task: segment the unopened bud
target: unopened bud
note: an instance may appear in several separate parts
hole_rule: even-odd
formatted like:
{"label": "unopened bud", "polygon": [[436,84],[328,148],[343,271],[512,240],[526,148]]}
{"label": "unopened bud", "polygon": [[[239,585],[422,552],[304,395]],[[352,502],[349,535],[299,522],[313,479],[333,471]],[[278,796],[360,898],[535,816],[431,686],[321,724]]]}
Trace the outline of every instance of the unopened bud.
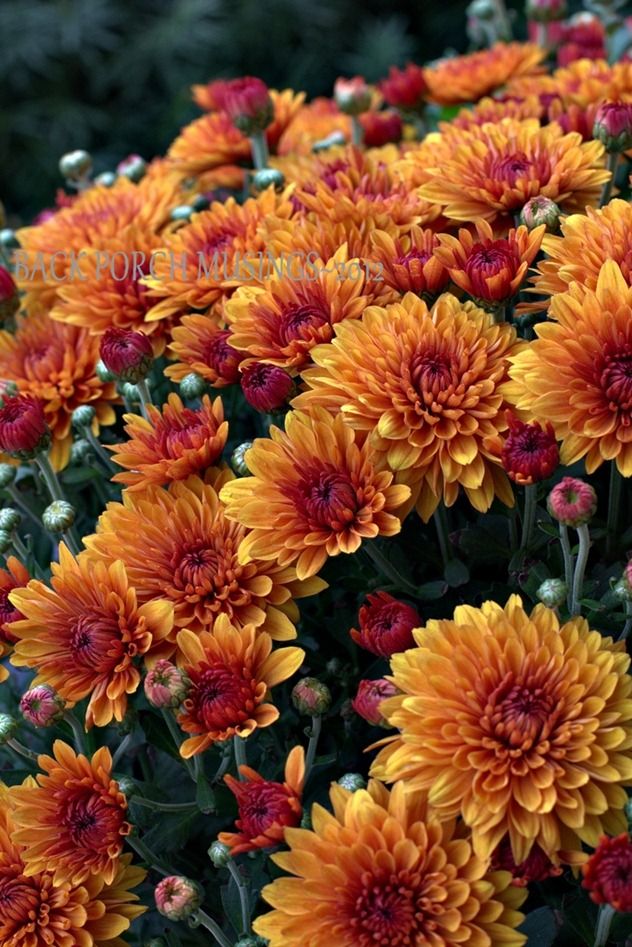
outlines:
{"label": "unopened bud", "polygon": [[88,177],[92,169],[92,159],[89,153],[84,150],[76,150],[63,155],[59,162],[59,169],[62,176],[67,180],[75,182],[84,179]]}
{"label": "unopened bud", "polygon": [[96,412],[93,406],[85,404],[76,408],[72,414],[72,424],[75,429],[79,431],[90,428],[96,416]]}
{"label": "unopened bud", "polygon": [[236,447],[231,456],[230,462],[233,469],[238,476],[248,476],[250,472],[245,459],[245,455],[253,445],[253,441],[246,441]]}
{"label": "unopened bud", "polygon": [[12,546],[12,534],[5,530],[0,530],[0,554],[3,554],[9,550]]}
{"label": "unopened bud", "polygon": [[0,245],[5,249],[10,250],[18,248],[20,245],[14,230],[10,228],[2,228],[0,231]]}
{"label": "unopened bud", "polygon": [[172,875],[165,878],[157,885],[154,894],[157,909],[162,915],[173,921],[179,921],[188,917],[198,909],[201,903],[203,892],[197,883],[183,876]]}
{"label": "unopened bud", "polygon": [[355,773],[346,773],[338,781],[338,785],[347,790],[353,792],[360,790],[365,789],[368,784],[362,775]]}
{"label": "unopened bud", "polygon": [[96,365],[95,372],[100,381],[104,383],[110,383],[116,381],[116,376],[108,369],[103,360],[99,360]]}
{"label": "unopened bud", "polygon": [[57,533],[61,533],[71,528],[75,520],[76,513],[74,507],[68,502],[64,500],[55,500],[46,508],[42,514],[42,523],[44,527],[48,532]]}
{"label": "unopened bud", "polygon": [[141,156],[136,154],[131,154],[121,161],[117,166],[116,170],[117,174],[127,178],[135,183],[139,182],[144,176],[147,170],[147,164]]}
{"label": "unopened bud", "polygon": [[550,515],[563,525],[574,527],[582,525],[590,521],[596,512],[597,506],[597,496],[592,486],[576,477],[564,477],[551,491],[547,499],[547,508]]}
{"label": "unopened bud", "polygon": [[188,220],[194,211],[190,205],[179,205],[172,209],[170,217],[174,221]]}
{"label": "unopened bud", "polygon": [[29,689],[22,697],[20,701],[20,710],[24,718],[35,727],[47,727],[60,719],[64,712],[65,702],[50,685],[41,684]]}
{"label": "unopened bud", "polygon": [[371,91],[363,77],[357,76],[351,79],[338,78],[335,83],[334,88],[334,99],[339,109],[346,114],[356,116],[368,110],[371,104]]}
{"label": "unopened bud", "polygon": [[0,713],[0,745],[5,743],[10,739],[11,739],[17,730],[19,725],[18,721],[10,715],[5,713]]}
{"label": "unopened bud", "polygon": [[70,465],[80,465],[85,463],[90,458],[93,453],[93,449],[92,446],[88,440],[84,438],[80,438],[72,442],[70,456]]}
{"label": "unopened bud", "polygon": [[269,941],[257,935],[252,934],[241,937],[235,944],[235,947],[266,947],[269,943]]}
{"label": "unopened bud", "polygon": [[222,842],[215,840],[208,849],[208,856],[215,868],[221,868],[226,867],[231,859],[231,855],[230,848]]}
{"label": "unopened bud", "polygon": [[520,224],[524,225],[530,231],[542,225],[546,226],[547,232],[554,233],[559,229],[559,224],[561,213],[560,207],[553,200],[541,195],[532,198],[525,204],[520,213]]}
{"label": "unopened bud", "polygon": [[321,716],[327,713],[331,705],[332,699],[330,689],[323,683],[314,677],[305,677],[294,686],[291,695],[293,705],[300,714],[312,716]]}
{"label": "unopened bud", "polygon": [[603,102],[596,112],[593,130],[593,137],[601,142],[608,153],[620,153],[632,149],[632,103],[616,102]]}
{"label": "unopened bud", "polygon": [[283,187],[285,180],[283,173],[280,170],[272,168],[264,168],[257,171],[253,176],[253,184],[256,190],[261,191],[266,189],[272,185],[277,189]]}
{"label": "unopened bud", "polygon": [[17,466],[6,464],[0,464],[0,489],[4,489],[13,484],[17,475]]}
{"label": "unopened bud", "polygon": [[198,373],[188,373],[181,381],[179,385],[179,391],[182,398],[186,400],[193,400],[202,396],[207,391],[207,383]]}
{"label": "unopened bud", "polygon": [[191,683],[186,673],[166,659],[161,659],[148,672],[144,682],[144,690],[148,700],[156,708],[174,708],[179,706],[185,699],[189,691]]}
{"label": "unopened bud", "polygon": [[114,172],[110,171],[105,171],[96,176],[94,180],[94,184],[106,187],[110,187],[116,182],[117,176]]}
{"label": "unopened bud", "polygon": [[21,516],[18,511],[10,507],[5,508],[0,510],[0,530],[4,530],[11,533],[18,527],[21,521]]}
{"label": "unopened bud", "polygon": [[538,599],[546,606],[550,608],[556,608],[563,604],[567,598],[568,588],[565,582],[558,578],[552,578],[543,581],[536,592]]}
{"label": "unopened bud", "polygon": [[138,787],[135,781],[130,776],[124,775],[117,778],[118,788],[125,796],[128,801],[133,799],[134,795],[138,795]]}

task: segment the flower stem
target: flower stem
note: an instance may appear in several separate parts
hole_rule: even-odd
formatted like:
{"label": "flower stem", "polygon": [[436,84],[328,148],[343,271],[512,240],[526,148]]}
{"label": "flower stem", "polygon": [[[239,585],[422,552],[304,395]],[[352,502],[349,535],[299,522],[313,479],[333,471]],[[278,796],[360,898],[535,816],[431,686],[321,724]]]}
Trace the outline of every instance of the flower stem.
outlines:
{"label": "flower stem", "polygon": [[216,783],[220,781],[229,768],[232,760],[232,755],[230,751],[231,744],[229,742],[224,745],[222,752],[222,756],[217,770],[210,783]]}
{"label": "flower stem", "polygon": [[171,873],[163,867],[159,858],[136,836],[128,835],[125,839],[130,846],[148,866],[164,876],[167,876]]}
{"label": "flower stem", "polygon": [[625,604],[626,621],[623,628],[621,633],[618,638],[618,640],[626,640],[632,630],[632,601],[626,601]]}
{"label": "flower stem", "polygon": [[226,937],[217,923],[205,912],[199,909],[198,909],[193,916],[199,925],[203,926],[210,932],[221,947],[232,947],[231,943]]}
{"label": "flower stem", "polygon": [[14,531],[11,537],[11,543],[18,558],[24,563],[28,562],[29,553],[24,543],[18,533]]}
{"label": "flower stem", "polygon": [[127,734],[120,743],[114,753],[112,757],[112,771],[127,750],[132,740],[132,734]]}
{"label": "flower stem", "polygon": [[607,164],[607,168],[611,173],[609,180],[604,184],[600,200],[600,207],[602,207],[609,202],[614,183],[619,154],[615,152],[608,154]]}
{"label": "flower stem", "polygon": [[44,453],[40,453],[34,457],[34,461],[39,470],[44,481],[52,501],[61,500],[65,500],[64,494],[58,479],[50,463],[48,456]]}
{"label": "flower stem", "polygon": [[571,611],[572,590],[574,563],[574,558],[572,554],[568,533],[568,527],[560,522],[559,526],[560,540],[564,563],[564,567],[565,583],[567,587],[567,605],[570,615]]}
{"label": "flower stem", "polygon": [[495,308],[493,314],[495,324],[502,324],[506,322],[507,307],[504,305]]}
{"label": "flower stem", "polygon": [[607,527],[606,550],[607,555],[612,555],[619,525],[622,489],[623,480],[614,460],[611,463],[609,488],[607,522]]}
{"label": "flower stem", "polygon": [[266,136],[264,131],[257,131],[250,137],[251,151],[253,164],[256,170],[262,170],[268,167],[269,154]]}
{"label": "flower stem", "polygon": [[377,568],[385,577],[389,579],[401,589],[407,591],[412,595],[417,596],[417,588],[411,583],[400,575],[397,571],[377,548],[373,542],[369,541],[362,546]]}
{"label": "flower stem", "polygon": [[231,857],[228,861],[228,868],[238,890],[240,902],[242,922],[242,927],[241,936],[246,936],[250,934],[251,929],[250,914],[250,901],[248,887],[244,882],[240,873],[239,869]]}
{"label": "flower stem", "polygon": [[35,761],[37,763],[38,755],[26,747],[19,741],[13,738],[9,738],[6,742],[9,747],[14,750],[14,752],[30,761]]}
{"label": "flower stem", "polygon": [[79,721],[71,711],[65,711],[63,715],[63,720],[70,726],[77,749],[79,753],[85,753],[85,746],[84,731]]}
{"label": "flower stem", "polygon": [[151,396],[149,390],[146,379],[142,379],[141,381],[137,382],[136,387],[140,397],[140,408],[142,416],[147,420],[149,420],[149,415],[147,410],[147,406],[152,404]]}
{"label": "flower stem", "polygon": [[588,525],[584,523],[578,526],[577,529],[579,540],[579,549],[573,578],[571,603],[570,612],[571,616],[580,615],[581,611],[580,601],[582,592],[585,571],[588,559],[590,544],[590,535]]}
{"label": "flower stem", "polygon": [[[174,717],[168,709],[162,709],[162,715],[164,720],[176,746],[179,752],[181,740],[181,734]],[[186,767],[191,779],[196,782],[195,770],[191,760],[185,759],[181,757],[182,761]]]}
{"label": "flower stem", "polygon": [[319,739],[322,727],[322,716],[312,716],[312,724],[305,761],[305,778],[304,783],[306,784],[315,759]]}
{"label": "flower stem", "polygon": [[608,904],[603,904],[600,908],[595,933],[594,947],[604,947],[607,943],[612,921],[616,913],[614,908]]}
{"label": "flower stem", "polygon": [[240,737],[236,735],[233,739],[234,753],[238,774],[240,779],[243,779],[239,767],[247,765],[247,758],[245,746],[245,741]]}
{"label": "flower stem", "polygon": [[358,116],[351,116],[352,122],[352,142],[354,146],[361,147],[364,140],[364,131]]}
{"label": "flower stem", "polygon": [[132,804],[137,804],[156,811],[180,811],[195,810],[197,807],[195,801],[184,803],[164,803],[134,795],[130,800]]}
{"label": "flower stem", "polygon": [[537,500],[537,488],[536,484],[530,484],[525,487],[524,507],[522,527],[522,533],[520,549],[526,551],[529,547],[533,531],[535,520]]}
{"label": "flower stem", "polygon": [[85,429],[85,434],[86,438],[94,450],[95,453],[105,466],[109,474],[110,473],[115,473],[119,468],[112,461],[108,453],[89,427]]}
{"label": "flower stem", "polygon": [[448,518],[447,510],[443,501],[440,501],[433,515],[434,522],[437,532],[439,546],[442,560],[444,567],[446,567],[451,559],[450,548]]}
{"label": "flower stem", "polygon": [[14,485],[9,485],[6,489],[13,502],[31,521],[39,530],[41,525],[39,521],[33,512],[22,499],[21,494]]}

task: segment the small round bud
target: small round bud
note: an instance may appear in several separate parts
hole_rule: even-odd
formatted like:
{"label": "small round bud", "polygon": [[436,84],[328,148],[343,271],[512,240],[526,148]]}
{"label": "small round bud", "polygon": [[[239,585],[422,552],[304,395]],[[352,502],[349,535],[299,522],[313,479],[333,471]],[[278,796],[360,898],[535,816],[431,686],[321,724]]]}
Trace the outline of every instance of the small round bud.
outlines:
{"label": "small round bud", "polygon": [[345,145],[346,141],[344,133],[340,131],[337,131],[332,133],[327,137],[316,142],[312,146],[312,153],[318,153],[334,147]]}
{"label": "small round bud", "polygon": [[257,935],[252,934],[242,937],[235,943],[234,947],[266,947],[269,943],[269,941]]}
{"label": "small round bud", "polygon": [[99,360],[96,365],[95,371],[98,378],[104,383],[110,383],[116,381],[116,376],[108,369],[103,360]]}
{"label": "small round bud", "polygon": [[496,12],[496,7],[492,0],[472,0],[466,11],[467,15],[484,21],[494,19]]}
{"label": "small round bud", "polygon": [[0,245],[5,249],[11,250],[19,247],[20,245],[14,230],[10,228],[2,228],[0,231]]}
{"label": "small round bud", "polygon": [[626,151],[632,147],[632,103],[616,102],[603,102],[597,110],[593,130],[593,137],[601,142],[608,153],[620,153]]}
{"label": "small round bud", "polygon": [[107,367],[120,381],[136,384],[144,379],[150,371],[154,359],[151,341],[146,334],[132,330],[128,330],[111,327],[103,335],[100,346],[100,356]]}
{"label": "small round bud", "polygon": [[263,191],[272,185],[276,188],[282,188],[285,181],[284,175],[280,170],[272,168],[265,168],[257,171],[253,176],[253,184],[256,190]]}
{"label": "small round bud", "polygon": [[140,401],[140,395],[136,385],[126,382],[122,382],[119,386],[119,390],[125,400],[132,404]]}
{"label": "small round bud", "polygon": [[0,530],[0,554],[3,554],[9,550],[12,546],[12,534],[5,530]]}
{"label": "small round bud", "polygon": [[66,180],[73,181],[78,181],[88,177],[92,169],[92,159],[88,152],[84,150],[76,150],[63,155],[59,162],[59,169],[61,174]]}
{"label": "small round bud", "polygon": [[368,110],[371,104],[371,91],[364,78],[357,76],[351,79],[338,78],[334,85],[334,98],[338,107],[343,113],[356,116]]}
{"label": "small round bud", "polygon": [[186,673],[166,659],[161,659],[156,664],[146,675],[144,683],[144,690],[149,703],[158,708],[174,708],[179,706],[185,699],[189,691],[191,683]]}
{"label": "small round bud", "polygon": [[26,721],[37,727],[47,727],[62,717],[65,706],[65,702],[56,692],[53,688],[48,685],[42,684],[34,687],[25,692],[20,701],[20,710]]}
{"label": "small round bud", "polygon": [[623,602],[632,601],[632,596],[625,575],[616,581],[611,579],[611,590],[618,601]]}
{"label": "small round bud", "polygon": [[68,502],[64,500],[55,500],[49,504],[42,514],[42,523],[44,527],[48,532],[57,533],[61,533],[71,528],[75,520],[76,515],[74,507]]}
{"label": "small round bud", "polygon": [[18,720],[6,713],[0,713],[0,745],[5,743],[10,739],[11,739],[17,730],[19,725]]}
{"label": "small round bud", "polygon": [[193,212],[193,208],[189,205],[179,205],[172,209],[170,217],[174,221],[188,220],[191,216]]}
{"label": "small round bud", "polygon": [[18,511],[10,507],[5,508],[0,510],[0,530],[4,530],[11,533],[18,527],[21,521],[21,516]]}
{"label": "small round bud", "polygon": [[365,789],[368,784],[362,775],[355,773],[346,773],[338,781],[338,785],[347,790],[353,792],[360,790]]}
{"label": "small round bud", "polygon": [[124,775],[116,778],[119,790],[123,793],[128,801],[132,799],[136,795],[138,795],[138,787],[134,779],[126,775]]}
{"label": "small round bud", "polygon": [[191,203],[192,208],[195,213],[208,209],[212,200],[211,195],[207,194],[197,194],[193,199]]}
{"label": "small round bud", "polygon": [[79,431],[83,430],[91,426],[97,413],[92,405],[85,404],[76,408],[72,414],[72,424],[75,429]]}
{"label": "small round bud", "polygon": [[94,180],[94,184],[106,187],[110,187],[116,182],[117,176],[114,172],[110,171],[105,171],[96,176]]}
{"label": "small round bud", "polygon": [[312,830],[313,826],[311,812],[304,808],[300,824],[300,827],[307,830]]}
{"label": "small round bud", "polygon": [[543,581],[537,590],[536,594],[539,600],[546,606],[550,608],[556,608],[563,604],[566,600],[568,592],[568,588],[565,582],[558,578],[551,578]]}
{"label": "small round bud", "polygon": [[390,682],[382,678],[377,680],[363,680],[359,682],[357,694],[352,703],[356,713],[373,726],[389,726],[381,711],[381,705],[384,700],[398,693],[397,688]]}
{"label": "small round bud", "polygon": [[88,440],[84,438],[80,438],[72,442],[70,456],[70,465],[80,465],[86,462],[93,454],[93,450],[92,446]]}
{"label": "small round bud", "polygon": [[558,231],[561,212],[560,207],[552,200],[542,195],[538,195],[530,199],[523,207],[520,213],[520,224],[524,225],[530,231],[542,225],[546,226],[547,232],[554,233]]}
{"label": "small round bud", "polygon": [[193,400],[201,397],[207,391],[207,384],[203,377],[193,372],[185,376],[181,381],[179,385],[179,391],[182,398],[186,400]]}
{"label": "small round bud", "polygon": [[314,677],[305,677],[294,686],[291,695],[293,705],[300,714],[312,716],[321,716],[327,713],[331,705],[332,699],[330,689],[323,683]]}
{"label": "small round bud", "polygon": [[547,508],[550,515],[563,525],[575,527],[585,524],[594,516],[597,508],[597,495],[591,485],[577,478],[571,477],[564,477],[551,491],[547,499]]}
{"label": "small round bud", "polygon": [[222,868],[227,866],[231,858],[230,848],[222,842],[215,840],[208,849],[208,856],[215,868]]}
{"label": "small round bud", "polygon": [[267,413],[282,410],[293,395],[295,390],[295,386],[292,378],[287,371],[278,366],[263,362],[252,362],[243,369],[240,381],[242,390],[246,399],[250,405],[258,411]]}
{"label": "small round bud", "polygon": [[231,456],[230,462],[233,469],[238,476],[248,476],[250,472],[245,459],[246,454],[253,445],[253,441],[246,441],[236,447]]}
{"label": "small round bud", "polygon": [[116,171],[119,176],[127,177],[130,180],[135,183],[139,182],[144,176],[147,170],[147,164],[143,158],[137,154],[130,154],[117,165]]}
{"label": "small round bud", "polygon": [[0,489],[4,489],[13,484],[17,475],[18,467],[10,464],[0,464]]}
{"label": "small round bud", "polygon": [[45,418],[42,402],[30,396],[4,397],[0,409],[0,450],[19,460],[30,460],[37,454],[47,449],[51,440],[51,433]]}
{"label": "small round bud", "polygon": [[157,910],[164,916],[173,921],[179,921],[188,917],[198,909],[201,903],[203,892],[197,883],[183,876],[172,875],[165,878],[157,885],[154,894]]}
{"label": "small round bud", "polygon": [[274,118],[274,105],[267,86],[260,78],[246,76],[223,83],[219,92],[218,106],[227,113],[235,126],[245,135],[249,137],[265,130],[272,122]]}

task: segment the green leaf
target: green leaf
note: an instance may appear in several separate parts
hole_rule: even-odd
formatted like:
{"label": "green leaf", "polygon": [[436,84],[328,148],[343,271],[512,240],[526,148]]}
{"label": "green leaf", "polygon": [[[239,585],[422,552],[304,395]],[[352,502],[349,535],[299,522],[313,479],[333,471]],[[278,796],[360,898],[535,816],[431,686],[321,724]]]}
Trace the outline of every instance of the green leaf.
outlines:
{"label": "green leaf", "polygon": [[194,824],[201,818],[200,813],[193,811],[175,815],[168,815],[163,812],[160,817],[155,819],[155,824],[143,836],[143,841],[149,849],[159,854],[163,852],[174,852],[183,848],[193,833]]}
{"label": "green leaf", "polygon": [[542,907],[529,914],[519,929],[528,937],[527,943],[526,947],[550,947],[554,942],[557,932],[557,927],[553,911],[548,907]]}
{"label": "green leaf", "polygon": [[417,588],[417,597],[423,601],[439,600],[446,592],[448,587],[446,582],[439,580],[423,584]]}
{"label": "green leaf", "polygon": [[232,877],[227,885],[222,886],[221,891],[221,900],[224,913],[236,933],[239,935],[244,934],[241,913],[241,906],[238,888],[236,883]]}
{"label": "green leaf", "polygon": [[455,588],[465,584],[469,581],[470,575],[469,570],[463,562],[457,559],[452,559],[447,564],[444,571],[444,577],[447,583],[450,587]]}
{"label": "green leaf", "polygon": [[70,468],[64,472],[61,478],[64,485],[78,485],[97,480],[103,478],[103,473],[99,470],[93,467],[84,467]]}
{"label": "green leaf", "polygon": [[203,775],[199,775],[197,780],[196,803],[201,812],[207,814],[215,811],[215,794],[208,780]]}

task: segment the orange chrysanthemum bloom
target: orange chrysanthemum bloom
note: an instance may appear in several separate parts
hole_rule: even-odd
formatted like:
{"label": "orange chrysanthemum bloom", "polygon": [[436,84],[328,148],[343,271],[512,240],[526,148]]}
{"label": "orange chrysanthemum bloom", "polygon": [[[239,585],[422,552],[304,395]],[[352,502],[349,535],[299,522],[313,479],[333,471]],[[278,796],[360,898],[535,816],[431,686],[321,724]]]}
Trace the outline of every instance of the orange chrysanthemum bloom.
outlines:
{"label": "orange chrysanthemum bloom", "polygon": [[147,407],[148,420],[136,414],[125,415],[125,431],[129,440],[116,445],[112,460],[127,470],[114,476],[112,480],[125,484],[129,490],[139,490],[150,484],[166,484],[172,481],[183,480],[192,474],[202,472],[214,464],[222,454],[228,434],[228,422],[224,420],[223,404],[219,397],[213,402],[205,394],[198,409],[185,408],[178,395],[172,393],[161,410],[151,405]]}
{"label": "orange chrysanthemum bloom", "polygon": [[455,129],[442,135],[451,153],[424,170],[429,180],[418,189],[422,197],[443,206],[443,213],[450,219],[468,222],[480,217],[501,224],[508,223],[530,198],[540,195],[550,198],[567,211],[583,210],[586,204],[595,203],[602,185],[610,178],[610,172],[604,168],[604,149],[599,141],[583,142],[578,132],[564,135],[560,126],[554,123],[542,128],[534,118],[519,122],[506,119],[494,124],[489,123],[466,130]]}
{"label": "orange chrysanthemum bloom", "polygon": [[567,66],[558,69],[551,75],[541,75],[530,77],[515,77],[508,82],[506,93],[512,96],[558,96],[566,106],[577,106],[581,108],[608,100],[615,101],[622,99],[632,91],[632,69],[629,62],[621,62],[610,65],[604,60],[584,58],[573,61]]}
{"label": "orange chrysanthemum bloom", "polygon": [[205,311],[223,297],[228,296],[239,282],[233,275],[238,274],[245,258],[251,253],[257,263],[256,254],[267,250],[262,237],[258,236],[259,225],[269,215],[288,218],[294,210],[288,198],[275,193],[274,188],[269,188],[256,198],[247,199],[241,206],[231,197],[225,203],[214,202],[208,210],[192,216],[191,220],[165,241],[165,255],[155,257],[152,275],[144,279],[149,297],[154,303],[146,316],[147,322],[178,317],[191,309]]}
{"label": "orange chrysanthemum bloom", "polygon": [[439,245],[437,235],[431,230],[413,226],[408,233],[396,238],[386,231],[376,230],[371,234],[371,241],[374,249],[371,258],[376,277],[381,278],[385,284],[401,294],[412,292],[424,297],[434,298],[445,289],[449,281],[449,274],[445,267],[435,255],[435,250]]}
{"label": "orange chrysanthemum bloom", "polygon": [[374,470],[369,444],[358,445],[354,431],[346,425],[341,414],[334,418],[326,410],[315,408],[309,413],[293,412],[285,417],[285,432],[272,426],[269,439],[257,439],[246,455],[246,462],[253,476],[231,481],[222,489],[221,498],[226,504],[226,515],[251,528],[239,550],[239,561],[246,563],[258,558],[276,560],[282,567],[294,563],[300,580],[316,575],[330,556],[356,552],[364,539],[394,535],[401,530],[401,521],[395,513],[410,497],[409,487],[392,485],[392,473],[385,471],[379,473]]}
{"label": "orange chrysanthemum bloom", "polygon": [[[94,185],[76,197],[70,206],[64,207],[43,223],[21,229],[16,233],[20,243],[21,259],[28,270],[29,278],[18,282],[25,294],[23,302],[26,309],[32,311],[52,305],[64,277],[69,278],[71,274],[71,254],[90,248],[102,248],[128,225],[135,224],[142,232],[159,232],[169,222],[172,209],[184,201],[181,176],[167,169],[163,163],[152,170],[137,185],[122,176],[110,187]],[[55,254],[54,267],[58,280],[51,279],[52,258]]]}
{"label": "orange chrysanthemum bloom", "polygon": [[342,134],[348,142],[351,137],[351,118],[339,110],[335,102],[331,99],[319,97],[307,104],[303,104],[281,136],[277,148],[277,154],[282,155],[310,155],[314,144],[327,138],[337,132]]}
{"label": "orange chrysanthemum bloom", "polygon": [[529,231],[524,225],[510,230],[505,238],[494,240],[492,228],[485,219],[476,219],[476,234],[465,228],[459,229],[458,238],[448,234],[441,234],[436,238],[440,245],[435,251],[435,256],[447,270],[453,282],[486,308],[494,304],[504,304],[517,293],[526,276],[528,268],[538,254],[546,229],[544,224]]}
{"label": "orange chrysanthemum bloom", "polygon": [[[23,617],[11,602],[8,595],[14,590],[26,586],[30,580],[30,574],[24,565],[15,556],[8,556],[6,560],[7,569],[0,569],[0,660],[11,653],[15,637],[11,629],[13,623]],[[6,667],[0,664],[0,683],[6,680],[9,676],[9,672]]]}
{"label": "orange chrysanthemum bloom", "polygon": [[432,515],[442,497],[447,505],[453,505],[462,486],[473,506],[484,513],[497,495],[506,505],[513,505],[511,486],[486,441],[507,428],[505,409],[509,406],[499,389],[507,374],[507,358],[521,347],[512,326],[495,324],[491,315],[446,293],[430,308],[410,292],[398,303],[383,308],[369,307],[361,320],[339,324],[334,342],[311,351],[316,366],[302,375],[311,390],[299,395],[293,404],[309,410],[316,404],[344,414],[345,423],[366,434],[378,466],[396,472],[398,481],[410,484],[416,494],[418,512],[425,521]]}
{"label": "orange chrysanthemum bloom", "polygon": [[439,129],[442,133],[451,127],[464,129],[468,129],[473,126],[479,126],[489,122],[496,123],[506,118],[520,121],[531,118],[541,118],[545,110],[544,106],[538,97],[534,95],[529,95],[524,98],[505,97],[497,99],[487,97],[480,100],[474,108],[462,108],[451,122],[439,122]]}
{"label": "orange chrysanthemum bloom", "polygon": [[292,676],[299,668],[304,658],[304,650],[294,647],[272,648],[272,637],[249,624],[237,629],[225,614],[216,620],[212,633],[205,630],[198,634],[185,629],[178,634],[178,646],[183,656],[183,666],[191,682],[191,688],[177,716],[178,723],[182,730],[191,735],[180,747],[181,756],[187,758],[205,751],[209,746],[236,736],[246,738],[258,728],[268,726],[278,719],[279,711],[271,704],[266,702],[270,688]]}
{"label": "orange chrysanthemum bloom", "polygon": [[406,795],[401,782],[390,791],[373,779],[367,789],[352,793],[333,783],[330,793],[333,815],[319,805],[312,806],[312,830],[288,828],[284,836],[291,850],[271,856],[274,863],[294,877],[280,877],[264,888],[261,894],[274,910],[254,920],[254,930],[269,941],[270,947],[293,947],[298,943],[309,943],[310,947],[361,947],[414,945],[488,947],[521,947],[527,938],[516,930],[524,917],[518,910],[527,893],[511,885],[510,872],[489,872],[488,863],[473,852],[470,842],[458,836],[453,823],[440,824],[422,794]]}
{"label": "orange chrysanthemum bloom", "polygon": [[527,43],[505,43],[499,42],[489,49],[451,58],[446,58],[424,72],[428,88],[428,97],[439,104],[448,105],[473,102],[504,85],[512,78],[518,76],[531,76],[544,70],[541,64],[547,51],[535,44]]}
{"label": "orange chrysanthemum bloom", "polygon": [[285,827],[299,825],[302,814],[302,795],[305,777],[305,755],[302,747],[296,745],[287,756],[283,783],[266,780],[253,769],[245,765],[239,767],[240,780],[228,775],[223,778],[237,800],[239,814],[235,824],[237,832],[219,832],[218,841],[228,846],[233,856],[245,852],[278,846],[283,843]]}
{"label": "orange chrysanthemum bloom", "polygon": [[120,858],[125,837],[131,831],[126,819],[127,802],[116,781],[111,778],[112,759],[108,748],[100,748],[91,759],[77,753],[60,739],[53,744],[53,757],[39,755],[38,764],[46,775],[38,774],[35,784],[11,788],[15,803],[14,820],[18,827],[12,840],[23,848],[22,857],[25,865],[24,874],[29,877],[45,871],[53,872],[55,886],[69,882],[75,886],[95,874],[108,884],[112,884],[121,867]]}
{"label": "orange chrysanthemum bloom", "polygon": [[172,341],[169,348],[169,354],[178,361],[165,367],[165,375],[177,384],[191,372],[197,373],[214,387],[221,388],[236,383],[239,379],[239,365],[245,356],[230,344],[230,330],[221,327],[222,323],[210,314],[202,315],[190,314],[183,317],[180,324],[172,330]]}
{"label": "orange chrysanthemum bloom", "polygon": [[288,270],[288,261],[278,260],[279,269],[260,285],[241,286],[225,305],[224,313],[231,330],[230,343],[234,348],[297,373],[310,362],[310,351],[317,344],[327,342],[332,338],[335,325],[345,320],[358,318],[373,298],[364,292],[366,269],[358,262],[348,260],[347,246],[343,245],[327,262],[314,257],[300,261],[295,280]]}
{"label": "orange chrysanthemum bloom", "polygon": [[173,625],[173,607],[169,601],[157,600],[138,606],[136,592],[130,585],[122,561],[115,561],[110,565],[91,559],[85,552],[74,558],[62,542],[59,551],[60,561],[52,564],[51,588],[33,579],[26,588],[13,590],[10,601],[25,616],[11,625],[17,641],[12,659],[13,665],[37,669],[35,684],[48,683],[67,701],[75,702],[91,695],[85,717],[86,727],[107,725],[112,719],[123,720],[127,707],[127,695],[135,692],[141,682],[137,661],[143,657],[151,663],[172,653],[174,646],[168,641]]}
{"label": "orange chrysanthemum bloom", "polygon": [[238,558],[239,548],[247,533],[243,527],[227,518],[216,491],[234,475],[226,470],[217,476],[213,486],[196,477],[172,484],[168,491],[152,485],[142,492],[125,492],[122,504],[112,502],[99,519],[96,534],[84,540],[92,555],[110,562],[117,558],[122,560],[140,601],[167,599],[173,603],[175,629],[188,628],[197,633],[206,628],[211,628],[219,615],[226,614],[235,625],[252,624],[280,641],[297,636],[294,625],[300,615],[293,599],[313,594],[325,587],[322,581],[313,579],[305,583],[298,582],[295,570],[257,559],[242,565]]}
{"label": "orange chrysanthemum bloom", "polygon": [[[129,928],[131,921],[146,910],[130,890],[141,884],[147,874],[144,870],[131,864],[132,855],[121,856],[120,867],[110,885],[97,875],[87,878],[80,886],[66,882],[55,886],[51,870],[26,876],[21,847],[14,839],[16,828],[13,820],[14,790],[1,789],[0,794],[0,902],[5,907],[0,914],[0,942],[7,947],[110,947],[126,947],[119,935]],[[29,777],[24,786],[35,786],[34,780]]]}
{"label": "orange chrysanthemum bloom", "polygon": [[387,744],[373,763],[371,774],[389,781],[402,780],[411,796],[424,791],[440,817],[450,819],[460,814],[472,831],[474,851],[487,860],[508,832],[515,863],[522,864],[536,844],[556,863],[582,861],[581,843],[595,847],[601,834],[624,830],[625,785],[632,785],[632,678],[626,673],[631,662],[623,646],[590,629],[585,619],[573,618],[561,627],[554,610],[538,605],[528,616],[519,597],[511,596],[504,609],[494,602],[456,608],[453,620],[432,620],[413,633],[418,647],[391,657],[392,680],[402,693],[383,702],[380,709],[390,724],[401,732],[380,742]]}
{"label": "orange chrysanthemum bloom", "polygon": [[68,462],[72,441],[71,418],[73,410],[83,404],[91,405],[96,411],[92,432],[98,434],[99,426],[113,424],[117,418],[112,405],[118,400],[115,384],[102,382],[96,374],[96,365],[99,359],[99,341],[86,331],[51,320],[48,315],[41,313],[19,318],[16,332],[0,331],[0,377],[6,381],[14,381],[21,393],[32,395],[43,403],[45,416],[53,436],[50,454],[51,462],[56,469],[62,469]]}
{"label": "orange chrysanthemum bloom", "polygon": [[609,261],[602,266],[595,290],[589,290],[577,283],[572,284],[568,292],[556,295],[550,304],[553,321],[536,326],[538,338],[514,358],[509,373],[513,381],[506,385],[506,395],[524,415],[549,418],[561,443],[560,456],[562,464],[570,465],[585,457],[586,471],[591,474],[605,461],[614,460],[622,476],[632,476],[632,287],[626,282],[617,263]]}
{"label": "orange chrysanthemum bloom", "polygon": [[[632,204],[616,198],[600,209],[586,208],[586,213],[576,214],[561,220],[562,236],[546,235],[543,241],[543,248],[548,256],[537,267],[539,274],[533,280],[533,292],[550,296],[566,292],[571,283],[578,283],[591,291],[595,290],[602,265],[610,259],[617,263],[626,282],[632,286],[632,249],[630,245],[630,234],[632,230]],[[549,299],[542,306],[549,304]]]}

